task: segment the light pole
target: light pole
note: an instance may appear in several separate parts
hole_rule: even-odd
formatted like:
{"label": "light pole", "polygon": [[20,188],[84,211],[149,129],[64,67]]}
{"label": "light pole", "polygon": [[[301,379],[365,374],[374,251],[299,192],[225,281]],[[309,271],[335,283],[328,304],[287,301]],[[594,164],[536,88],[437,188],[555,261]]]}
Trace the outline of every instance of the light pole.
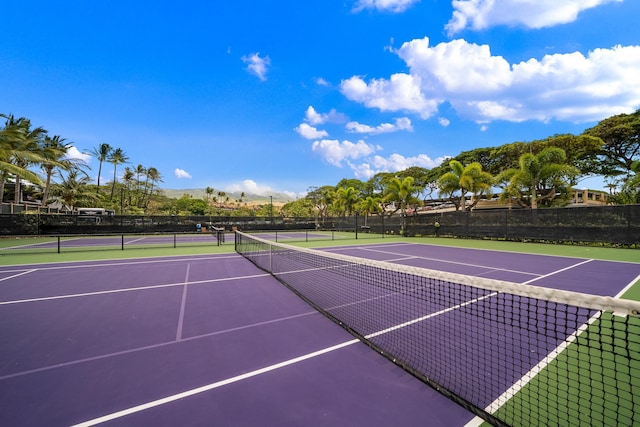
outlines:
{"label": "light pole", "polygon": [[273,196],[269,196],[270,198],[270,213],[271,221],[273,221]]}

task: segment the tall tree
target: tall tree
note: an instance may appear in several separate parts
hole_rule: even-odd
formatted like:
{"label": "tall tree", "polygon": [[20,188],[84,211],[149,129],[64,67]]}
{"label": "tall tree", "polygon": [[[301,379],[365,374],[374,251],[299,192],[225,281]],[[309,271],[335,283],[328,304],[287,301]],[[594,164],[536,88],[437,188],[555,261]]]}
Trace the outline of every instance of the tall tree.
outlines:
{"label": "tall tree", "polygon": [[[456,160],[451,160],[449,163],[451,170],[440,177],[438,182],[438,186],[442,194],[447,195],[454,204],[457,210],[470,210],[475,206],[483,195],[490,194],[493,183],[493,176],[489,173],[483,170],[481,164],[477,162],[473,162],[466,166]],[[470,192],[473,200],[471,204],[467,205],[466,201],[466,197]]]}
{"label": "tall tree", "polygon": [[109,155],[107,159],[109,163],[113,164],[114,168],[113,180],[112,185],[110,200],[112,200],[114,195],[115,187],[117,180],[117,165],[127,163],[129,159],[125,153],[121,148],[117,148],[112,150]]}
{"label": "tall tree", "polygon": [[[137,182],[138,181],[134,180],[135,173],[130,167],[125,167],[124,171],[122,175],[122,182],[124,185],[124,189],[126,189],[127,197],[127,206],[133,206],[133,195],[137,190]],[[136,186],[136,191],[134,191],[134,186]]]}
{"label": "tall tree", "polygon": [[[22,177],[34,183],[41,184],[41,180],[38,175],[30,171],[25,165],[31,162],[36,162],[41,160],[42,158],[37,149],[33,144],[28,143],[28,134],[27,130],[30,126],[30,122],[24,118],[17,119],[12,115],[0,115],[6,119],[5,125],[0,130],[0,202],[4,201],[4,189],[7,178],[11,175],[18,177]],[[19,187],[16,182],[16,189]],[[26,164],[23,160],[27,160]]]}
{"label": "tall tree", "polygon": [[90,180],[88,176],[78,169],[72,169],[62,179],[60,183],[52,185],[52,194],[59,197],[62,202],[68,207],[72,209],[79,207],[94,207],[100,200],[100,196],[94,193],[89,186]]}
{"label": "tall tree", "polygon": [[335,187],[336,192],[340,188],[345,188],[353,187],[357,194],[359,198],[370,194],[372,190],[371,185],[358,179],[354,178],[342,178]]}
{"label": "tall tree", "polygon": [[384,201],[391,202],[396,205],[396,209],[401,211],[403,232],[406,232],[406,210],[408,205],[413,204],[418,204],[418,199],[414,196],[418,193],[419,189],[414,186],[414,177],[408,176],[401,180],[396,177],[392,178],[387,184],[385,191]]}
{"label": "tall tree", "polygon": [[626,204],[640,204],[640,160],[635,160],[631,166],[631,173],[628,178],[624,182],[619,192],[612,197],[619,203]]}
{"label": "tall tree", "polygon": [[365,219],[364,225],[367,226],[368,218],[369,214],[377,214],[382,213],[381,201],[381,197],[372,196],[368,196],[365,198],[360,200],[356,207],[359,212],[364,215]]}
{"label": "tall tree", "polygon": [[336,190],[336,201],[338,209],[341,211],[342,215],[346,215],[348,216],[352,215],[355,205],[358,200],[358,193],[354,187],[346,187],[348,188],[341,187]]}
{"label": "tall tree", "polygon": [[147,207],[154,190],[154,186],[160,182],[162,182],[162,177],[157,168],[153,167],[149,167],[147,170],[147,183],[144,188],[149,188],[148,192],[144,206],[145,208]]}
{"label": "tall tree", "polygon": [[567,197],[571,181],[579,174],[579,170],[573,166],[566,163],[566,155],[562,149],[555,147],[550,147],[535,155],[528,153],[521,155],[519,162],[519,167],[506,170],[497,177],[496,181],[504,184],[504,189],[500,197],[504,200],[514,198],[516,202],[522,206],[537,209],[541,202],[551,206],[558,195]]}
{"label": "tall tree", "polygon": [[310,200],[317,211],[318,217],[322,219],[327,218],[336,198],[334,187],[326,185],[321,187],[309,187],[306,198]]}
{"label": "tall tree", "polygon": [[138,206],[140,206],[140,201],[142,198],[142,185],[143,179],[142,181],[141,176],[143,176],[147,173],[147,169],[141,164],[138,164],[136,168],[135,167],[136,181],[136,189],[138,196]]}
{"label": "tall tree", "polygon": [[42,197],[42,206],[46,205],[48,201],[52,178],[57,168],[60,171],[68,171],[74,168],[80,167],[82,161],[67,158],[67,152],[71,145],[65,142],[66,140],[58,135],[51,137],[45,136],[42,142],[41,152],[43,157],[41,167],[46,176],[45,181],[45,186]]}
{"label": "tall tree", "polygon": [[601,173],[604,175],[630,175],[632,165],[635,160],[640,160],[640,109],[631,114],[621,114],[610,117],[599,122],[595,127],[585,130],[584,135],[594,136],[600,138],[603,142],[601,153]]}
{"label": "tall tree", "polygon": [[107,161],[112,151],[112,147],[106,143],[101,143],[98,147],[92,150],[91,154],[97,158],[99,162],[99,167],[97,181],[96,193],[99,192],[101,177],[102,168],[103,162]]}
{"label": "tall tree", "polygon": [[9,135],[14,136],[9,141],[11,147],[8,159],[15,167],[14,172],[15,179],[14,194],[14,203],[21,203],[22,199],[21,182],[23,178],[30,180],[35,184],[41,184],[42,182],[40,178],[27,169],[31,166],[40,163],[43,159],[40,149],[40,145],[47,132],[43,127],[32,128],[31,121],[23,117],[16,120],[13,116],[6,116],[7,122],[4,129],[10,128]]}

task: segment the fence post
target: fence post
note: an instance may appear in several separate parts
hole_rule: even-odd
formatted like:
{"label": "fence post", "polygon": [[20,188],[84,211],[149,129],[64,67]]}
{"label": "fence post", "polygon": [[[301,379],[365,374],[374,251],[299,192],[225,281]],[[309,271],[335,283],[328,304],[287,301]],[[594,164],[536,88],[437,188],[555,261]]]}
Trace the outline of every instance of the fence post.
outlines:
{"label": "fence post", "polygon": [[504,233],[503,235],[505,240],[509,240],[509,221],[511,212],[511,208],[509,208],[509,209],[505,211],[504,224]]}
{"label": "fence post", "polygon": [[355,218],[355,238],[357,241],[358,237],[358,214],[356,211]]}

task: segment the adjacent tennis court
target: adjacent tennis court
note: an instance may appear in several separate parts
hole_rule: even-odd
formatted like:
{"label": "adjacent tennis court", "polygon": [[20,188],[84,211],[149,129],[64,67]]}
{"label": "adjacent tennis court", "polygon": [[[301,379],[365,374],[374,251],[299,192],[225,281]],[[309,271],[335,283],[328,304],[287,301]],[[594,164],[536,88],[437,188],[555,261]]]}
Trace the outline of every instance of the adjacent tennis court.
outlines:
{"label": "adjacent tennis court", "polygon": [[[237,254],[202,255],[8,266],[0,268],[0,334],[3,344],[0,353],[0,424],[5,425],[276,425],[462,425],[475,422],[474,415],[380,355],[323,316],[270,275]],[[336,317],[358,315],[354,322],[366,325],[364,334],[372,341],[388,337],[401,342],[417,324],[431,324],[436,337],[446,333],[453,352],[468,353],[468,364],[455,372],[463,385],[466,379],[485,377],[490,391],[485,395],[498,397],[518,383],[506,377],[496,381],[490,376],[499,369],[500,357],[475,353],[452,313],[468,314],[493,299],[490,291],[477,293],[475,301],[463,307],[427,298],[425,287],[414,283],[410,309],[397,312],[395,301],[408,301],[405,285],[384,277],[385,286],[364,297],[352,293],[346,299],[331,290],[336,284],[327,279],[334,275],[353,279],[354,267],[315,265],[316,274],[298,265],[291,274],[329,302],[328,311]],[[617,294],[640,278],[640,264],[485,251],[396,242],[327,248],[331,252],[443,271],[611,296]],[[446,363],[440,349],[433,347],[433,351],[411,356],[435,365]],[[487,350],[498,337],[478,332],[476,349]],[[517,369],[525,373],[547,355],[536,353]],[[480,330],[488,319],[481,318],[475,322]],[[546,343],[551,351],[557,346],[557,341]],[[638,353],[638,343],[631,343],[631,351]],[[630,384],[627,394],[636,397]]]}
{"label": "adjacent tennis court", "polygon": [[223,229],[215,229],[209,232],[195,233],[145,233],[101,234],[33,236],[16,236],[12,238],[5,238],[0,241],[0,255],[38,254],[71,252],[100,251],[118,249],[122,250],[162,248],[190,247],[197,246],[207,247],[216,246],[224,242],[226,236]]}

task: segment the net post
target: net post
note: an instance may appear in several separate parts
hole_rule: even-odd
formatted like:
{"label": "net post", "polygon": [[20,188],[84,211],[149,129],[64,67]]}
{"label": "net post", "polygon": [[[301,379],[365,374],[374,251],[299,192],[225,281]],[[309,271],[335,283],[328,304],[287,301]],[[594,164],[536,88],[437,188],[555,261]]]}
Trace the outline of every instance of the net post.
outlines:
{"label": "net post", "polygon": [[57,237],[57,253],[61,253],[61,239],[59,235]]}
{"label": "net post", "polygon": [[121,237],[121,250],[124,251],[124,234],[122,234]]}

